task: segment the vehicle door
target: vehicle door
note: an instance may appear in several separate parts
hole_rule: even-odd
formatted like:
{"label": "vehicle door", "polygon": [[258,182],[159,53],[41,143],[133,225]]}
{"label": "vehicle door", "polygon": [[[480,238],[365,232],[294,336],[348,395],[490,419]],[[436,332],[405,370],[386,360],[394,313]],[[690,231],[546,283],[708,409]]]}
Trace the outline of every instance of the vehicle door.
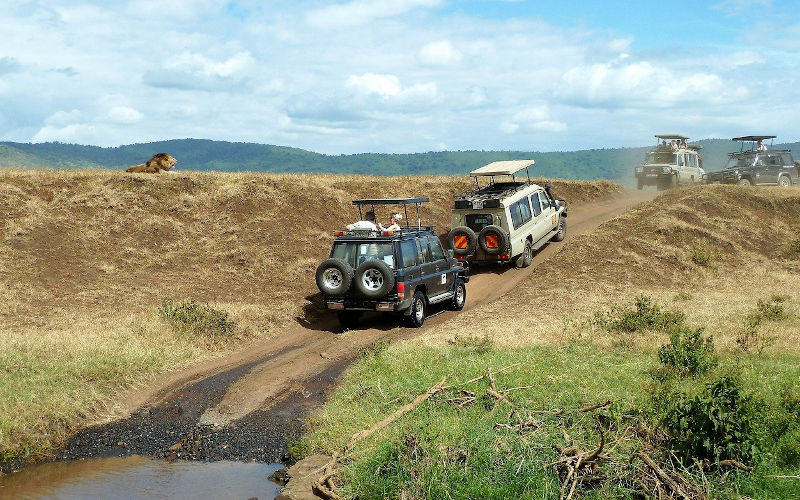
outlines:
{"label": "vehicle door", "polygon": [[533,217],[529,200],[527,196],[513,203],[509,208],[509,212],[511,225],[509,233],[511,238],[511,255],[514,256],[522,253],[525,247],[525,243],[529,236],[535,239],[535,230],[536,222]]}
{"label": "vehicle door", "polygon": [[[551,221],[551,212],[552,212],[549,201],[545,192],[543,191],[538,191],[531,195],[530,197],[535,223],[536,224],[533,239],[534,244],[551,231],[553,225]],[[547,201],[543,208],[543,200]]]}
{"label": "vehicle door", "polygon": [[428,242],[435,275],[431,281],[431,285],[429,289],[431,294],[437,294],[445,292],[451,289],[453,285],[454,276],[450,272],[450,263],[438,237],[434,236],[428,236]]}
{"label": "vehicle door", "polygon": [[678,152],[676,156],[677,160],[676,165],[676,169],[678,173],[678,183],[681,184],[688,183],[689,179],[687,174],[686,159],[687,155],[683,152]]}
{"label": "vehicle door", "polygon": [[428,296],[436,294],[437,282],[440,279],[437,274],[436,264],[433,261],[427,238],[426,236],[421,236],[415,239],[418,253],[417,261],[420,267],[421,276],[419,283],[425,285]]}
{"label": "vehicle door", "polygon": [[406,292],[406,297],[410,298],[410,295],[413,290],[421,281],[423,273],[422,266],[418,259],[419,251],[416,243],[414,239],[399,240],[398,246],[400,255],[398,261],[400,263],[398,273],[398,282],[401,281],[405,282]]}
{"label": "vehicle door", "polygon": [[778,153],[769,153],[766,158],[764,171],[762,182],[767,183],[777,183],[778,179],[783,167],[781,155]]}
{"label": "vehicle door", "polygon": [[703,173],[699,166],[698,159],[698,155],[692,152],[686,154],[687,171],[688,177],[686,182],[691,183],[698,183],[702,181],[702,177]]}

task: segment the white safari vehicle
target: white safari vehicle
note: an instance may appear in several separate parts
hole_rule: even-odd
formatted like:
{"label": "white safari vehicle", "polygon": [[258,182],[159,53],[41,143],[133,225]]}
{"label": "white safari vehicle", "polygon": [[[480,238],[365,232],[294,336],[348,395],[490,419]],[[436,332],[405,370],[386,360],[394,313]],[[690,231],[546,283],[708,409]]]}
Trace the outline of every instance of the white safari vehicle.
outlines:
{"label": "white safari vehicle", "polygon": [[[534,164],[534,160],[514,160],[493,162],[470,173],[475,181],[475,189],[456,198],[452,215],[452,229],[448,235],[450,247],[458,259],[472,263],[501,263],[512,262],[518,267],[526,267],[530,265],[534,252],[551,240],[562,241],[566,234],[567,207],[565,201],[555,199],[548,184],[543,187],[531,182],[528,169]],[[518,180],[517,174],[524,174],[526,180]]]}

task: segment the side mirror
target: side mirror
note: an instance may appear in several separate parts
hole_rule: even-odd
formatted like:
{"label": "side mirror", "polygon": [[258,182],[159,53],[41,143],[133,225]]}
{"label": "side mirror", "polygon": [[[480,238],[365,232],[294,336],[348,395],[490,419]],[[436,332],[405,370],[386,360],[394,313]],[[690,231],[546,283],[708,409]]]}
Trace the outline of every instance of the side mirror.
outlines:
{"label": "side mirror", "polygon": [[454,253],[453,249],[448,249],[447,252],[448,257],[451,259],[455,258],[454,257]]}

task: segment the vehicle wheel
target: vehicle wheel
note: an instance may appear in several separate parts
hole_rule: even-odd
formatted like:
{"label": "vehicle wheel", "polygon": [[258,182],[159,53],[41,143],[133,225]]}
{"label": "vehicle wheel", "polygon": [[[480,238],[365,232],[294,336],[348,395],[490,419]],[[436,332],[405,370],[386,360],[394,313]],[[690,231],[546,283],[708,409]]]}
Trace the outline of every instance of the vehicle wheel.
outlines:
{"label": "vehicle wheel", "polygon": [[384,261],[376,259],[371,259],[363,262],[355,271],[355,284],[357,291],[366,297],[375,299],[380,298],[388,294],[395,284],[394,274],[392,270]]}
{"label": "vehicle wheel", "polygon": [[485,253],[489,255],[496,255],[505,250],[508,245],[506,233],[501,227],[494,225],[488,225],[483,228],[479,234],[478,239],[478,244]]}
{"label": "vehicle wheel", "polygon": [[678,176],[676,175],[672,175],[668,183],[668,187],[669,189],[676,188],[678,185]]}
{"label": "vehicle wheel", "polygon": [[778,185],[782,187],[787,187],[791,186],[792,183],[790,177],[786,175],[783,175],[779,177],[778,181]]}
{"label": "vehicle wheel", "polygon": [[477,243],[477,236],[473,230],[465,226],[459,226],[451,230],[448,235],[448,242],[455,255],[462,256],[471,255],[475,251]]}
{"label": "vehicle wheel", "polygon": [[410,314],[407,318],[410,326],[417,328],[421,327],[424,323],[426,311],[426,301],[425,296],[420,290],[415,291],[410,309]]}
{"label": "vehicle wheel", "polygon": [[341,325],[346,328],[350,329],[356,327],[360,318],[363,314],[359,311],[340,311],[338,314],[338,318]]}
{"label": "vehicle wheel", "polygon": [[322,293],[332,296],[339,296],[344,295],[351,286],[354,274],[352,267],[346,261],[339,259],[331,258],[322,262],[318,267],[316,271],[316,284]]}
{"label": "vehicle wheel", "polygon": [[456,283],[455,294],[453,298],[448,302],[448,309],[454,311],[458,311],[462,310],[465,304],[466,300],[466,285],[462,279],[457,279]]}
{"label": "vehicle wheel", "polygon": [[559,229],[557,233],[553,236],[552,241],[559,242],[563,241],[565,238],[567,230],[566,222],[562,217],[559,222]]}
{"label": "vehicle wheel", "polygon": [[739,185],[746,186],[751,186],[752,184],[750,180],[746,178],[742,178],[744,179],[740,179],[737,184]]}
{"label": "vehicle wheel", "polygon": [[525,245],[524,249],[522,253],[515,261],[515,267],[520,268],[525,268],[530,266],[532,260],[533,254],[532,243],[528,240]]}

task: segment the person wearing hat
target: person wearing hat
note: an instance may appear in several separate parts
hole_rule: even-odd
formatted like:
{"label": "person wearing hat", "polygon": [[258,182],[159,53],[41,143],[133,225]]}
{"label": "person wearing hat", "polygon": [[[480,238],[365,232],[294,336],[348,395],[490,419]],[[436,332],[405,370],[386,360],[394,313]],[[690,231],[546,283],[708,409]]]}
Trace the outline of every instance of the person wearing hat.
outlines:
{"label": "person wearing hat", "polygon": [[401,213],[395,213],[390,216],[390,225],[387,227],[380,225],[380,229],[384,231],[398,231],[401,229],[399,223],[403,217]]}

